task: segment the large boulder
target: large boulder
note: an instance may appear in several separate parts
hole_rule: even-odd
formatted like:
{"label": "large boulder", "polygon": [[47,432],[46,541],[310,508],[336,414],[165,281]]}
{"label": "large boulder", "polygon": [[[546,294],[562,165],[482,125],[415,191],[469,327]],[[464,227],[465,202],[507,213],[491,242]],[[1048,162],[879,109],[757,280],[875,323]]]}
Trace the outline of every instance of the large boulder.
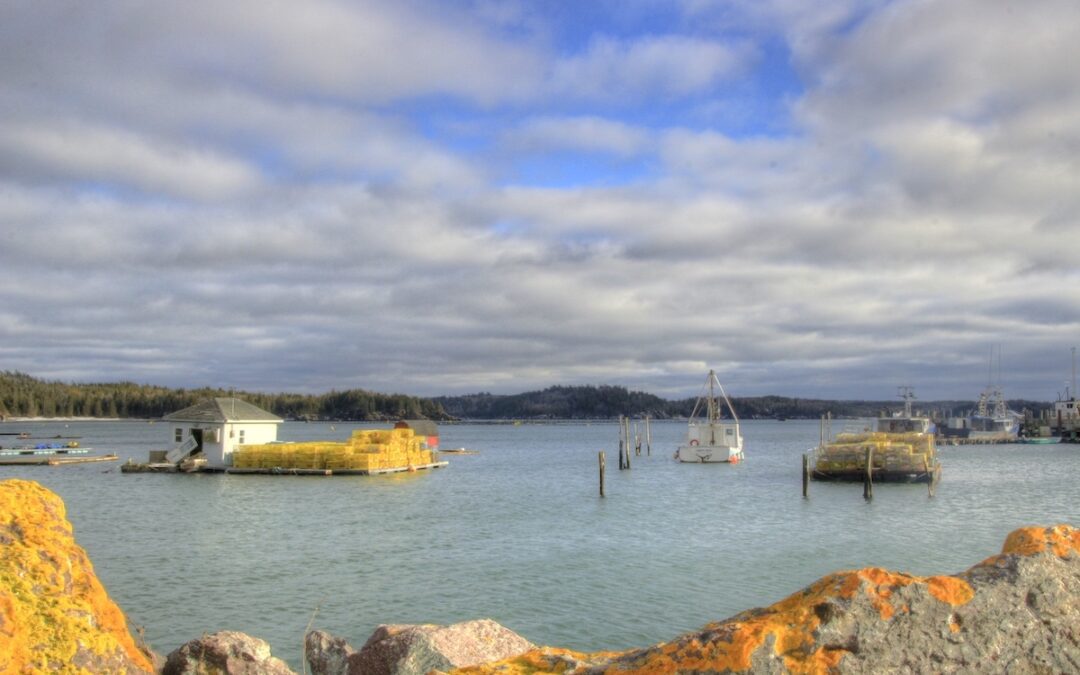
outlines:
{"label": "large boulder", "polygon": [[262,640],[236,631],[220,631],[188,642],[169,654],[161,675],[296,675],[285,662],[271,655],[270,645]]}
{"label": "large boulder", "polygon": [[356,651],[342,638],[336,637],[324,631],[316,630],[308,632],[305,636],[305,654],[307,663],[313,675],[346,675],[349,671],[349,660]]}
{"label": "large boulder", "polygon": [[308,663],[313,675],[425,675],[434,670],[445,670],[505,659],[533,649],[534,645],[512,631],[489,619],[481,619],[444,626],[434,625],[380,625],[360,650],[356,651],[340,640],[320,631],[309,633],[305,640]]}
{"label": "large boulder", "polygon": [[76,544],[63,502],[58,496],[36,483],[22,480],[0,481],[0,672],[56,672],[73,668],[88,672],[153,673],[152,654],[131,635],[124,614],[108,596],[84,550]]}
{"label": "large boulder", "polygon": [[458,674],[561,672],[586,673],[750,672],[759,673],[820,672],[849,673],[906,672],[998,672],[1021,673],[1080,672],[1080,530],[1067,525],[1022,528],[1009,535],[1001,552],[958,575],[921,577],[874,568],[832,574],[768,608],[751,610],[656,646],[617,654],[582,654],[544,647],[505,661],[455,670]]}

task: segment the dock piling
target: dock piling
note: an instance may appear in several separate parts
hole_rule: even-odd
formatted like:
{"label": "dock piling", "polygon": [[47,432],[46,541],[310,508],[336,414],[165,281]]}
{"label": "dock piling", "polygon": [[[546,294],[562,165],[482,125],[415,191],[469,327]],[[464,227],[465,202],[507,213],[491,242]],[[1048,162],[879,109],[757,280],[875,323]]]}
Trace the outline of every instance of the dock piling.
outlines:
{"label": "dock piling", "polygon": [[646,450],[647,456],[651,456],[651,432],[650,417],[646,415],[645,420],[645,428],[646,446]]}
{"label": "dock piling", "polygon": [[864,479],[864,493],[863,495],[866,500],[872,500],[873,496],[872,492],[873,488],[872,477],[872,471],[873,451],[872,447],[867,447],[865,455],[866,459],[866,471]]}
{"label": "dock piling", "polygon": [[809,473],[809,458],[807,454],[803,452],[802,457],[802,495],[804,498],[808,497]]}
{"label": "dock piling", "polygon": [[631,467],[630,423],[629,417],[623,417],[624,438],[626,439],[625,448],[625,469],[629,470]]}
{"label": "dock piling", "polygon": [[606,461],[605,452],[601,450],[598,455],[599,469],[599,494],[601,498],[605,497],[605,473]]}

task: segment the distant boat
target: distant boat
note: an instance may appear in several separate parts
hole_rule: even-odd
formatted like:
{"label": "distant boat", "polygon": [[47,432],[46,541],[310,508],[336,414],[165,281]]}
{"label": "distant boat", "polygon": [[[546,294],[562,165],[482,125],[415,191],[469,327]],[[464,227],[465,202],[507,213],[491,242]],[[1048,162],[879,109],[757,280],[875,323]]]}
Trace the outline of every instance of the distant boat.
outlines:
{"label": "distant boat", "polygon": [[[743,460],[743,441],[738,418],[725,391],[717,378],[715,371],[710,369],[702,395],[698,399],[689,419],[686,442],[678,447],[674,458],[685,463],[737,463]],[[725,407],[731,420],[723,420]]]}
{"label": "distant boat", "polygon": [[1080,402],[1077,398],[1076,357],[1076,348],[1072,347],[1072,371],[1071,388],[1067,388],[1064,397],[1060,396],[1054,406],[1054,417],[1051,430],[1060,435],[1063,442],[1080,442]]}
{"label": "distant boat", "polygon": [[975,408],[967,415],[948,418],[939,431],[944,439],[964,438],[988,441],[1013,442],[1018,438],[1023,415],[1008,409],[1000,387],[990,386],[981,393]]}
{"label": "distant boat", "polygon": [[1016,442],[1023,444],[1055,444],[1060,442],[1060,439],[1056,437],[1024,437],[1026,438],[1021,438]]}
{"label": "distant boat", "polygon": [[[1001,386],[988,382],[987,386],[980,395],[975,407],[966,415],[948,418],[939,430],[942,439],[954,439],[958,438],[977,439],[981,441],[1014,442],[1018,439],[1023,415],[1007,408],[1007,404]],[[993,349],[991,355],[991,378],[992,380]],[[998,357],[1000,362],[1000,351]]]}
{"label": "distant boat", "polygon": [[872,425],[853,429],[846,429],[833,438],[823,419],[820,445],[809,452],[810,477],[819,480],[863,482],[869,470],[873,482],[937,482],[942,468],[936,456],[935,427],[929,418],[913,414],[911,404],[914,397],[909,387],[903,387],[900,392],[905,404],[903,414],[884,415],[876,419]]}

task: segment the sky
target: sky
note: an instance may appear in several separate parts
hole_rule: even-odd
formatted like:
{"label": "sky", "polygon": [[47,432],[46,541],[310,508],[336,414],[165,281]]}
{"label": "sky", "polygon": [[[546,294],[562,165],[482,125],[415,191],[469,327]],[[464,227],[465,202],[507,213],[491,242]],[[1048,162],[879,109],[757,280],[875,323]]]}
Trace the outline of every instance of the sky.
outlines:
{"label": "sky", "polygon": [[908,385],[920,400],[973,399],[992,382],[1012,398],[1054,401],[1071,380],[1071,351],[1080,341],[1080,4],[1073,0],[591,0],[368,0],[124,2],[8,0],[0,5],[0,369],[66,382],[115,382],[309,393],[355,388],[423,396],[523,392],[555,385],[619,385],[673,399],[695,395],[712,367],[730,395],[889,400]]}

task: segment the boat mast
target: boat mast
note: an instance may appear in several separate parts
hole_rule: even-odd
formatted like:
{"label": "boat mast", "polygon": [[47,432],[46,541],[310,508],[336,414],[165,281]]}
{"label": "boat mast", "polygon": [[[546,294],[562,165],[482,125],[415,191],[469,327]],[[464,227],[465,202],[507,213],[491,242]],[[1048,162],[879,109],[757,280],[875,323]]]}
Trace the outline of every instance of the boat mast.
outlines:
{"label": "boat mast", "polygon": [[[716,377],[714,372],[711,377],[719,390],[721,395],[734,422],[738,425],[739,421],[736,412],[723,386]],[[719,407],[718,402],[716,407]]]}
{"label": "boat mast", "polygon": [[1075,346],[1071,348],[1072,360],[1072,369],[1071,388],[1066,391],[1066,400],[1072,401],[1076,400],[1076,348]]}
{"label": "boat mast", "polygon": [[708,419],[710,424],[715,424],[719,418],[717,401],[715,397],[714,384],[717,380],[714,370],[709,370],[708,395],[707,403],[708,407]]}
{"label": "boat mast", "polygon": [[912,400],[914,399],[913,388],[910,386],[898,386],[899,394],[898,394],[904,401],[904,416],[908,418],[912,417]]}

